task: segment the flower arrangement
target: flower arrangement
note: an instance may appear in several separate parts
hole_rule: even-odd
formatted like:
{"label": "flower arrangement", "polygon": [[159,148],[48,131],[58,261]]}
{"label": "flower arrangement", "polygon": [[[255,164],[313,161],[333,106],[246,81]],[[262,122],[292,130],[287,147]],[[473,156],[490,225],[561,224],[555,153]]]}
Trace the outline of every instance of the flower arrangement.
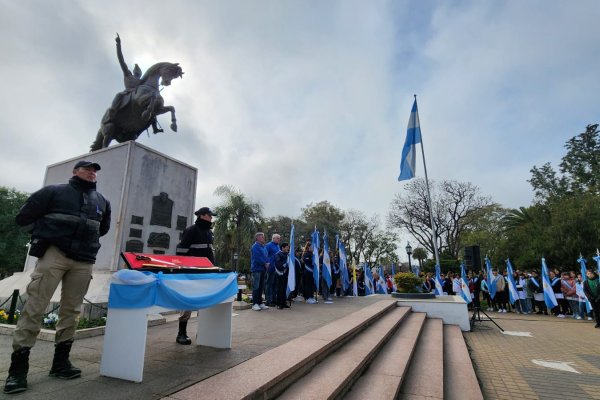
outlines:
{"label": "flower arrangement", "polygon": [[58,321],[58,315],[55,313],[48,313],[43,319],[43,327],[47,329],[55,329],[56,325]]}
{"label": "flower arrangement", "polygon": [[[5,311],[7,310],[1,309],[0,310],[0,323],[8,323],[8,312]],[[16,310],[13,319],[13,324],[16,324],[20,316],[20,311],[18,310]]]}

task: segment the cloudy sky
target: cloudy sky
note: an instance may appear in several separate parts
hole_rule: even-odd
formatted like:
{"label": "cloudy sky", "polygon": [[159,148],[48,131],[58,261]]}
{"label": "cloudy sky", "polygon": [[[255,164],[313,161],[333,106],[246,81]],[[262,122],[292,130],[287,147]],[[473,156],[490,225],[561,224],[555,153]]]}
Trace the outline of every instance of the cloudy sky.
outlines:
{"label": "cloudy sky", "polygon": [[[533,194],[528,182],[531,167],[551,160],[555,167],[564,153],[564,142],[599,120],[600,4],[597,0],[571,2],[554,0],[504,1],[168,1],[0,1],[0,43],[2,86],[0,101],[0,184],[30,192],[41,187],[46,166],[86,153],[97,132],[102,115],[122,85],[122,74],[115,55],[115,33],[120,33],[126,63],[138,63],[144,71],[158,61],[180,62],[186,76],[161,92],[167,104],[176,106],[179,132],[168,132],[169,117],[158,117],[166,133],[140,137],[138,142],[199,168],[197,205],[216,205],[213,189],[222,184],[232,185],[263,205],[266,217],[280,214],[295,217],[306,204],[327,200],[342,209],[357,209],[384,217],[395,194],[403,192],[403,184],[398,182],[399,160],[413,98],[417,94],[429,176],[433,180],[449,179],[474,182],[484,193],[506,207],[528,206]],[[423,176],[419,160],[417,175]]]}

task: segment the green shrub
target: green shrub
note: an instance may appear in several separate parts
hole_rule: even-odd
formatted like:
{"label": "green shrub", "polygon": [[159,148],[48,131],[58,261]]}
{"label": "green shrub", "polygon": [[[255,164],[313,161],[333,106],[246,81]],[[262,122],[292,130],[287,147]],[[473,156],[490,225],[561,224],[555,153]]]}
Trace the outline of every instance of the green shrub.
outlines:
{"label": "green shrub", "polygon": [[400,272],[394,275],[394,280],[397,288],[397,292],[404,293],[416,293],[420,292],[421,284],[422,286],[423,279],[417,276],[411,272]]}

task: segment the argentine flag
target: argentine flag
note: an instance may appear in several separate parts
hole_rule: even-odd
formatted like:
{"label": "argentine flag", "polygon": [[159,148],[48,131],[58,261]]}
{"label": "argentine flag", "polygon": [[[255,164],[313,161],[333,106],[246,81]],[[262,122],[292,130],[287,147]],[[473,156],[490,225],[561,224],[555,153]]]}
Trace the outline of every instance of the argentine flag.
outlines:
{"label": "argentine flag", "polygon": [[549,279],[549,276],[545,260],[545,258],[542,258],[542,274],[543,288],[544,300],[549,310],[557,306],[558,304]]}
{"label": "argentine flag", "polygon": [[384,276],[383,266],[379,266],[379,272],[378,289],[378,293],[383,294],[387,294],[387,285]]}
{"label": "argentine flag", "polygon": [[441,283],[441,275],[440,266],[436,264],[435,269],[435,277],[434,281],[435,285],[435,294],[438,295],[443,295],[443,289]]}
{"label": "argentine flag", "polygon": [[492,266],[490,261],[488,257],[486,255],[485,260],[487,277],[486,282],[488,287],[489,293],[492,299],[495,297],[496,291],[497,290],[496,281],[493,276],[492,271]]}
{"label": "argentine flag", "polygon": [[294,244],[295,238],[294,239],[295,228],[293,222],[291,225],[290,240],[289,244],[291,249],[289,250],[287,263],[289,268],[288,279],[286,293],[286,297],[289,296],[290,292],[294,291],[296,287],[295,259],[296,261]]}
{"label": "argentine flag", "polygon": [[[586,279],[587,281],[587,276],[586,274],[587,268],[585,259],[580,255],[580,258],[577,260],[580,264],[581,269],[582,281],[581,286]],[[592,308],[590,303],[587,297],[583,291],[584,290],[582,290],[577,293],[577,295],[582,297],[585,298],[586,310],[587,313],[589,314]],[[583,289],[583,286],[580,288]]]}
{"label": "argentine flag", "polygon": [[[592,258],[596,261],[597,265],[597,274],[600,275],[600,253],[597,248],[597,256],[595,256]],[[585,277],[585,274],[584,275]]]}
{"label": "argentine flag", "polygon": [[353,296],[358,296],[357,275],[356,277],[356,265],[353,257],[352,262],[353,280]]}
{"label": "argentine flag", "polygon": [[461,281],[460,279],[461,288],[460,295],[465,301],[468,304],[472,302],[471,295],[468,284],[468,282],[465,271],[464,266],[465,265],[461,263],[460,267],[461,269]]}
{"label": "argentine flag", "polygon": [[320,282],[319,265],[319,233],[315,227],[313,234],[312,232],[311,240],[313,248],[313,280],[314,278],[316,292],[319,293]]}
{"label": "argentine flag", "polygon": [[323,278],[328,286],[326,287],[331,287],[332,283],[331,261],[330,259],[329,252],[328,237],[326,231],[324,231],[323,240],[323,266],[322,270]]}
{"label": "argentine flag", "polygon": [[412,178],[415,176],[416,162],[416,145],[421,142],[421,134],[416,97],[415,98],[408,123],[406,139],[402,152],[400,167],[400,174],[397,181],[407,180]]}
{"label": "argentine flag", "polygon": [[518,293],[516,289],[516,283],[514,279],[513,272],[513,268],[511,263],[509,259],[506,260],[507,270],[508,285],[509,293],[509,300],[511,304],[514,304],[519,298]]}
{"label": "argentine flag", "polygon": [[345,293],[349,286],[350,280],[348,275],[347,262],[347,257],[345,248],[342,242],[338,240],[339,261],[340,275],[341,276],[343,292]]}
{"label": "argentine flag", "polygon": [[367,263],[365,263],[364,268],[364,275],[365,291],[365,295],[369,296],[367,295],[375,294],[375,291],[373,281],[373,277],[370,268],[369,268]]}

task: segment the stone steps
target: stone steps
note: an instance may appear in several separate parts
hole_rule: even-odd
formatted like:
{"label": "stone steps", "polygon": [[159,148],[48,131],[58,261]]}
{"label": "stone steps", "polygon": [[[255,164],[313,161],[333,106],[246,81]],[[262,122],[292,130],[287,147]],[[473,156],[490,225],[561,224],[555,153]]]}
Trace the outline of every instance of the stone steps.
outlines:
{"label": "stone steps", "polygon": [[459,326],[444,325],[440,319],[427,319],[425,313],[411,312],[409,307],[398,307],[395,301],[391,299],[378,302],[246,361],[165,398],[170,400],[205,399],[313,399],[447,399],[478,400],[483,398]]}

